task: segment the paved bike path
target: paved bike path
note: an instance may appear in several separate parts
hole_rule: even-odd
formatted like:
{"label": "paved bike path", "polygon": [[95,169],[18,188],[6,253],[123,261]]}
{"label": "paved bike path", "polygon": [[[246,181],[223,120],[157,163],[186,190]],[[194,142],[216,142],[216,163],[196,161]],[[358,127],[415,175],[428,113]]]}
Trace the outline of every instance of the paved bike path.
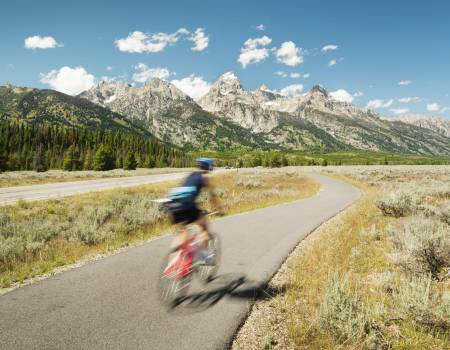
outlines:
{"label": "paved bike path", "polygon": [[322,188],[314,197],[216,220],[212,227],[222,237],[222,262],[218,278],[202,290],[200,286],[193,286],[191,299],[170,312],[162,307],[158,300],[156,288],[161,260],[167,249],[171,237],[164,237],[140,246],[16,290],[0,297],[0,349],[215,349],[223,349],[228,346],[234,333],[244,319],[258,291],[258,285],[267,283],[293,248],[314,228],[352,203],[361,195],[358,189],[340,180],[318,175],[310,175],[321,182]]}

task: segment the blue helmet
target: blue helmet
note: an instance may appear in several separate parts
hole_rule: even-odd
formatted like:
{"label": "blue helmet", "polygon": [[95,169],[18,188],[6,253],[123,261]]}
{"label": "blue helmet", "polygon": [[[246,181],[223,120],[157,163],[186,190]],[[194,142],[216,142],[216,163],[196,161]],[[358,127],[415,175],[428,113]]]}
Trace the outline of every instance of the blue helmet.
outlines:
{"label": "blue helmet", "polygon": [[206,158],[198,158],[196,159],[195,159],[199,168],[206,170],[212,171],[214,166],[214,162],[212,159]]}

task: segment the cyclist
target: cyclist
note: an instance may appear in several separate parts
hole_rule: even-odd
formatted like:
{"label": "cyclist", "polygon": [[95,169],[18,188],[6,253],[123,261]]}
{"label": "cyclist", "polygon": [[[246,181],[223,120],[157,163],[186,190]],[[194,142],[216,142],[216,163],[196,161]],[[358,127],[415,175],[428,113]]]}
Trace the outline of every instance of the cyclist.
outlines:
{"label": "cyclist", "polygon": [[169,204],[169,210],[171,214],[172,224],[181,225],[177,235],[173,241],[171,251],[176,252],[181,246],[187,242],[189,237],[186,226],[192,224],[197,224],[200,228],[199,232],[201,241],[202,248],[206,248],[209,237],[209,228],[204,211],[199,208],[196,202],[199,195],[204,188],[208,191],[215,211],[221,213],[221,208],[214,190],[214,187],[208,172],[213,171],[214,161],[207,158],[196,158],[197,166],[197,170],[193,171],[184,181],[181,186],[174,189],[169,193],[169,197],[172,201]]}

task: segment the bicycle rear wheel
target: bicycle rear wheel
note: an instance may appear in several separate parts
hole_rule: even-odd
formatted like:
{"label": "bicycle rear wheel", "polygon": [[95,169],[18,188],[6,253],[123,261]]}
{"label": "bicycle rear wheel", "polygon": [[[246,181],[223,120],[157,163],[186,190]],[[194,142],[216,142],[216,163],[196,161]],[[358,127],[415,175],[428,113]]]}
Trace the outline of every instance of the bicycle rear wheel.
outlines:
{"label": "bicycle rear wheel", "polygon": [[202,282],[206,283],[212,280],[215,276],[218,270],[221,256],[221,243],[218,235],[214,233],[210,233],[210,238],[208,241],[207,247],[203,250],[204,254],[206,257],[205,261],[197,267],[197,273],[199,278]]}
{"label": "bicycle rear wheel", "polygon": [[[177,266],[170,268],[169,264],[169,260],[172,259],[172,264],[174,259],[181,259],[175,256],[171,253],[166,255],[162,262],[161,269],[159,276],[158,287],[158,292],[160,300],[163,304],[169,307],[173,307],[182,302],[183,298],[185,297],[191,281],[191,273],[189,273],[184,276],[180,276],[180,271],[181,267]],[[184,265],[182,261],[178,264]]]}

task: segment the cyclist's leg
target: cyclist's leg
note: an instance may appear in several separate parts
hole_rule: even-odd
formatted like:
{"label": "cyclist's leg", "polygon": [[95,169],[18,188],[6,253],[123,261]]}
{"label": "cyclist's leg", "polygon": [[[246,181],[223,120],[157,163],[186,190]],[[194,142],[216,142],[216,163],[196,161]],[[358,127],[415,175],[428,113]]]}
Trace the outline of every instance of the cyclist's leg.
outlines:
{"label": "cyclist's leg", "polygon": [[171,251],[175,252],[176,251],[188,241],[188,234],[186,225],[183,223],[179,223],[177,224],[176,225],[176,234],[173,239],[172,242],[171,247]]}
{"label": "cyclist's leg", "polygon": [[208,221],[206,215],[202,212],[200,212],[199,215],[198,219],[196,220],[195,224],[199,226],[200,230],[199,229],[199,233],[201,240],[201,244],[202,248],[206,248],[207,246],[208,240],[210,239],[209,230],[209,226]]}

